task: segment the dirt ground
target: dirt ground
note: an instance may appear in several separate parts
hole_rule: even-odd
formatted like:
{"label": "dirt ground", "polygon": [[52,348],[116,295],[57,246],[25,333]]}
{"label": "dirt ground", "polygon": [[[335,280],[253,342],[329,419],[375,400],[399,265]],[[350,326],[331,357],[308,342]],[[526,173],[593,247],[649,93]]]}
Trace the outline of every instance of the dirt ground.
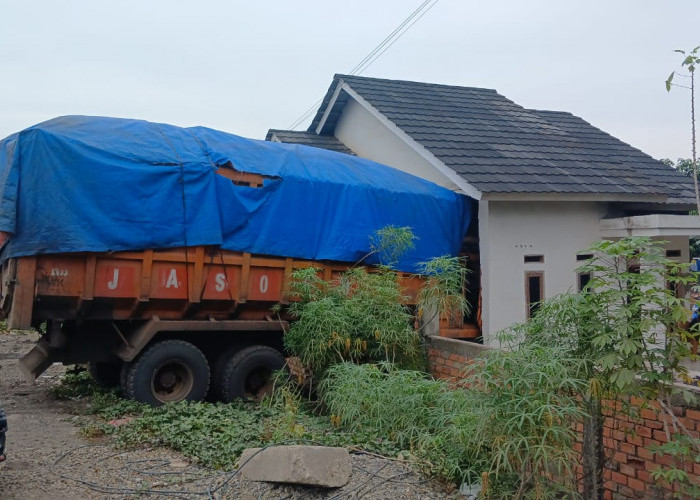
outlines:
{"label": "dirt ground", "polygon": [[62,401],[54,399],[49,390],[65,372],[65,367],[54,365],[32,385],[24,382],[17,367],[17,359],[30,350],[37,337],[36,333],[18,332],[0,332],[0,404],[6,411],[8,419],[7,460],[0,465],[0,498],[30,500],[155,498],[308,499],[342,499],[346,498],[387,499],[399,498],[420,500],[436,498],[456,498],[454,493],[412,471],[402,463],[364,454],[353,454],[353,471],[349,485],[336,489],[311,488],[267,483],[256,483],[240,480],[234,471],[213,471],[189,463],[185,457],[173,451],[160,448],[148,448],[126,451],[115,448],[107,440],[95,441],[84,438],[79,431],[77,415],[87,401]]}

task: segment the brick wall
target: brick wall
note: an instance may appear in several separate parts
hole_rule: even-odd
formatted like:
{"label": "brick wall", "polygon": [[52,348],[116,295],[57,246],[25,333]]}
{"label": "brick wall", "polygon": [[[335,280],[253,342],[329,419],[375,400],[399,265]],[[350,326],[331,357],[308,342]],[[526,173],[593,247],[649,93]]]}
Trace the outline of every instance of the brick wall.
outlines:
{"label": "brick wall", "polygon": [[[622,403],[608,402],[603,434],[603,442],[607,461],[604,475],[607,499],[651,499],[662,498],[667,494],[674,491],[674,486],[653,479],[651,472],[661,466],[671,465],[673,459],[668,455],[660,455],[649,450],[668,441],[666,427],[673,433],[671,419],[661,411],[656,403],[633,399],[631,403],[632,412],[622,412]],[[696,408],[679,405],[672,406],[673,413],[696,439],[700,430],[700,411]],[[696,483],[700,485],[700,463],[689,462],[676,465],[685,470]]]}
{"label": "brick wall", "polygon": [[[672,463],[668,455],[660,455],[649,451],[649,446],[665,443],[667,439],[664,424],[663,415],[655,404],[638,400],[631,400],[634,417],[630,417],[623,413],[621,402],[607,404],[603,438],[606,460],[606,467],[604,471],[605,487],[605,498],[610,500],[635,499],[658,499],[669,495],[673,490],[674,486],[653,480],[651,473],[655,468]],[[458,377],[467,365],[487,353],[489,349],[481,345],[462,341],[438,337],[427,337],[427,349],[430,372],[437,378],[448,380]],[[679,404],[673,406],[674,415],[697,438],[700,432],[700,409]],[[700,484],[700,463],[687,462],[681,465],[694,481]],[[581,453],[581,444],[576,444],[576,449]]]}
{"label": "brick wall", "polygon": [[466,365],[476,359],[486,354],[491,349],[480,344],[473,343],[436,336],[425,337],[426,339],[429,367],[430,372],[434,377],[446,380],[450,380],[459,376],[463,371]]}

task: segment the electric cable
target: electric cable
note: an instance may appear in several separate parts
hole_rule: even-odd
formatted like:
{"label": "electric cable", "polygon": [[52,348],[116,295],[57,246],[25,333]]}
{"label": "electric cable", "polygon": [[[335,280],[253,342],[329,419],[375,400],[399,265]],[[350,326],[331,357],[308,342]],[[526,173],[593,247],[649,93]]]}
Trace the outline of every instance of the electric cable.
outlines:
{"label": "electric cable", "polygon": [[[180,471],[172,471],[172,460],[160,458],[150,458],[131,460],[124,456],[130,454],[133,450],[111,452],[109,444],[90,444],[76,447],[60,455],[50,467],[50,472],[60,478],[80,484],[96,492],[108,495],[127,496],[163,496],[186,499],[197,498],[207,498],[211,500],[221,500],[225,498],[236,498],[240,491],[231,491],[234,483],[243,467],[258,454],[269,448],[289,444],[305,444],[325,446],[321,443],[306,439],[289,439],[283,441],[271,443],[259,449],[236,469],[229,472],[223,472],[192,464]],[[392,460],[359,450],[350,452],[354,456],[364,455],[374,461],[385,460],[374,467],[364,467],[353,461],[353,475],[359,472],[367,476],[362,478],[355,484],[351,483],[333,494],[322,488],[299,485],[279,485],[275,483],[255,483],[254,490],[246,489],[247,494],[254,494],[261,499],[267,498],[286,499],[317,498],[322,497],[331,500],[339,500],[343,498],[362,498],[371,493],[377,488],[391,483],[409,486],[421,492],[426,492],[422,487],[433,481],[429,479],[416,481],[400,479],[412,473],[408,464],[399,462],[405,470],[389,475],[380,474],[392,463]],[[60,464],[71,459],[72,455],[89,448],[95,449],[100,448],[106,449],[107,453],[102,456],[90,457],[92,462],[99,465],[112,475],[128,473],[128,479],[138,483],[138,476],[152,477],[139,486],[112,486],[101,484],[95,481],[74,476],[58,470]],[[123,465],[107,466],[110,459],[124,460]],[[236,482],[236,488],[250,488],[251,484]],[[162,483],[148,484],[159,476],[163,476]],[[177,488],[186,484],[190,485],[187,489]],[[180,476],[179,480],[174,476]]]}
{"label": "electric cable", "polygon": [[[167,495],[176,498],[190,498],[193,496],[203,496],[207,494],[207,490],[193,491],[178,490],[172,489],[140,488],[119,487],[103,485],[98,483],[56,471],[57,465],[70,456],[78,451],[87,448],[106,447],[109,445],[85,445],[74,448],[64,453],[57,458],[52,465],[50,471],[57,476],[62,479],[75,482],[83,485],[94,491],[107,494],[128,495]],[[129,453],[129,451],[122,451],[101,458],[100,462],[103,462],[110,458]],[[130,470],[125,465],[124,470]],[[210,479],[207,477],[198,480]],[[216,474],[222,475],[220,472]]]}
{"label": "electric cable", "polygon": [[[426,13],[440,0],[426,0],[417,8],[391,33],[381,42],[359,63],[348,73],[351,75],[359,75],[366,69],[380,56],[400,38]],[[431,2],[432,5],[426,8]],[[414,18],[415,20],[411,22]]]}
{"label": "electric cable", "polygon": [[[408,31],[428,12],[437,4],[439,0],[425,0],[371,51],[357,64],[352,68],[348,74],[353,76],[362,74],[368,68],[398,40]],[[319,99],[308,109],[291,124],[288,128],[293,130],[308,118],[318,107],[323,101],[323,99]]]}

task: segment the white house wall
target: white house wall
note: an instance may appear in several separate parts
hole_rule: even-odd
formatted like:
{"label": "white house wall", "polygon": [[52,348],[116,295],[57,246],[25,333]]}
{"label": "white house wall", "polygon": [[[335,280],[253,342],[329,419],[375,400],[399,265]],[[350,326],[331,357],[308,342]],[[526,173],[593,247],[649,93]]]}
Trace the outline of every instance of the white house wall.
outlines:
{"label": "white house wall", "polygon": [[[606,203],[589,201],[498,201],[482,198],[479,202],[479,227],[482,295],[482,328],[485,345],[495,345],[494,333],[527,318],[526,271],[544,271],[544,298],[576,290],[578,278],[575,270],[581,263],[575,257],[600,237],[621,237],[617,234],[603,234],[612,230],[600,222],[606,211]],[[336,124],[334,135],[359,156],[379,162],[420,177],[452,190],[461,191],[457,186],[393,130],[351,97]],[[666,248],[681,250],[681,261],[688,262],[688,237],[670,236],[661,238],[670,241]],[[524,263],[525,255],[544,255],[544,263]]]}
{"label": "white house wall", "polygon": [[676,251],[680,250],[681,254],[680,257],[670,257],[671,260],[681,263],[690,263],[689,236],[665,236],[663,237],[659,237],[651,238],[654,240],[664,242],[664,247],[669,251]]}
{"label": "white house wall", "polygon": [[378,162],[431,181],[446,188],[457,191],[458,187],[440,172],[368,111],[352,99],[349,99],[337,123],[334,134],[343,143],[359,156]]}
{"label": "white house wall", "polygon": [[[524,321],[527,315],[526,284],[526,271],[544,271],[544,298],[577,289],[577,276],[575,270],[580,263],[575,257],[600,237],[599,222],[605,211],[605,204],[592,202],[541,202],[481,201],[480,206],[480,255],[482,270],[482,323],[485,345],[495,345],[494,333],[515,323]],[[524,263],[525,255],[544,255],[544,263]]]}

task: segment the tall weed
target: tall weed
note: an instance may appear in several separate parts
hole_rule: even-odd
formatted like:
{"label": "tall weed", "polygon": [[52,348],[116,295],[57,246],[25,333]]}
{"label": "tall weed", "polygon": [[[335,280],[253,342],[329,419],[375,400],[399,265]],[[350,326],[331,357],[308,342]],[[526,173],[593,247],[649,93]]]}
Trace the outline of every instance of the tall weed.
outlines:
{"label": "tall weed", "polygon": [[556,498],[563,494],[576,495],[573,467],[578,462],[573,447],[576,437],[574,424],[585,416],[575,395],[586,389],[586,381],[577,377],[581,361],[571,356],[561,347],[528,341],[508,351],[496,351],[473,365],[469,376],[464,379],[464,389],[452,389],[447,383],[430,379],[423,373],[398,369],[390,365],[356,365],[345,363],[330,367],[320,387],[321,400],[330,414],[349,430],[367,430],[396,441],[399,446],[408,449],[436,474],[456,481],[479,482],[486,478],[486,496],[490,498]]}
{"label": "tall weed", "polygon": [[320,397],[328,413],[337,418],[340,423],[350,430],[372,429],[377,435],[387,437],[407,449],[413,449],[420,440],[453,424],[456,417],[467,411],[465,393],[450,390],[445,382],[432,379],[423,372],[402,370],[388,364],[373,364],[357,365],[349,363],[342,363],[330,367],[319,388]]}
{"label": "tall weed", "polygon": [[320,279],[316,269],[306,269],[295,272],[291,290],[301,299],[290,306],[290,312],[297,318],[284,338],[285,347],[296,356],[317,375],[321,374],[330,366],[336,363],[349,362],[360,363],[374,361],[386,361],[410,367],[419,367],[422,359],[419,336],[412,326],[412,315],[405,302],[396,274],[389,269],[381,268],[371,273],[363,268],[353,268],[334,281],[327,283]]}

